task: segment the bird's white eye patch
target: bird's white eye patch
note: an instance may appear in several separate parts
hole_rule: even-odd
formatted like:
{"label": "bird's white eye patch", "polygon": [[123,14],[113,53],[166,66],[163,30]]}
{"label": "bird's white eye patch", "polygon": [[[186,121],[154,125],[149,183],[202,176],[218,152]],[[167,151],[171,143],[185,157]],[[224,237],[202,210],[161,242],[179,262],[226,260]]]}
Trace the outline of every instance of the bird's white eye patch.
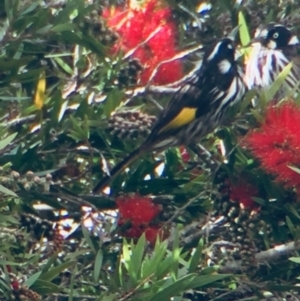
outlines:
{"label": "bird's white eye patch", "polygon": [[227,47],[229,49],[233,49],[232,45],[230,44],[228,44]]}
{"label": "bird's white eye patch", "polygon": [[221,61],[218,65],[219,69],[222,74],[224,74],[228,73],[231,67],[231,63],[227,60],[225,59]]}
{"label": "bird's white eye patch", "polygon": [[279,37],[279,32],[278,34],[277,32],[273,34],[273,38],[276,39]]}

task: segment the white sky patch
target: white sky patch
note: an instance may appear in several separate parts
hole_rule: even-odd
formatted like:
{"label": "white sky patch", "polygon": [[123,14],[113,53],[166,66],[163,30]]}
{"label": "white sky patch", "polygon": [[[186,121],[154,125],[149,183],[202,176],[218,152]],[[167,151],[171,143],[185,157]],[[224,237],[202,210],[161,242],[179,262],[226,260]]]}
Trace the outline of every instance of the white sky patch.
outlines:
{"label": "white sky patch", "polygon": [[255,37],[259,37],[266,38],[268,34],[268,30],[266,29],[262,29],[264,30],[257,30],[255,34]]}
{"label": "white sky patch", "polygon": [[295,45],[299,44],[299,39],[295,36],[291,36],[293,37],[289,40],[288,45]]}

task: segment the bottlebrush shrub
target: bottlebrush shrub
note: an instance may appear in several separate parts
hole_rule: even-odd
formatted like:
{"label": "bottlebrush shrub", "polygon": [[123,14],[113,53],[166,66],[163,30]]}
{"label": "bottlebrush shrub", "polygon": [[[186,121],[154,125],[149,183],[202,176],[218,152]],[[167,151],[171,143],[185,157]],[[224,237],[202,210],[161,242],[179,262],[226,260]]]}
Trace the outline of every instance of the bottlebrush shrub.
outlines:
{"label": "bottlebrush shrub", "polygon": [[251,150],[253,154],[260,162],[263,169],[274,177],[275,181],[282,184],[287,188],[294,188],[300,193],[300,174],[290,168],[291,167],[300,168],[300,107],[291,100],[285,102],[278,106],[267,106],[265,118],[260,127],[249,132],[245,138],[244,145]]}
{"label": "bottlebrush shrub", "polygon": [[160,225],[156,224],[151,224],[157,216],[158,216],[162,209],[160,205],[153,203],[153,200],[151,198],[143,196],[137,195],[127,195],[121,196],[116,199],[116,203],[119,210],[119,217],[118,224],[120,227],[129,225],[130,226],[120,233],[123,236],[130,238],[139,238],[144,232],[147,239],[151,243],[155,243],[157,235],[162,235],[162,231],[160,229]]}
{"label": "bottlebrush shrub", "polygon": [[255,187],[252,183],[248,182],[246,178],[244,180],[243,178],[234,183],[230,183],[230,187],[229,192],[231,201],[239,203],[241,208],[244,209],[249,209],[254,210],[258,208],[258,204],[251,198],[253,197],[257,197],[259,193],[257,187]]}
{"label": "bottlebrush shrub", "polygon": [[[141,2],[141,6],[121,8],[119,7],[106,8],[103,12],[103,16],[107,21],[107,26],[116,31],[120,37],[113,49],[115,51],[120,49],[126,52],[130,50],[137,49],[133,52],[132,57],[139,59],[144,68],[140,76],[140,83],[145,85],[149,81],[151,74],[162,61],[171,59],[177,53],[176,46],[176,41],[177,29],[172,17],[171,8],[161,1],[153,0]],[[180,79],[183,75],[182,65],[180,61],[176,60],[161,65],[158,69],[152,83],[162,85],[171,83]]]}

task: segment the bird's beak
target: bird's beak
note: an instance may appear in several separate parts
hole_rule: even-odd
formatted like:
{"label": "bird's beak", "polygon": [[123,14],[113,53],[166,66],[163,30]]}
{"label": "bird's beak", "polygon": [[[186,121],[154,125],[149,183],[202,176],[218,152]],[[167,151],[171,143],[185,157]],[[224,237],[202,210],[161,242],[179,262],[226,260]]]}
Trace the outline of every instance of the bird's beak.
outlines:
{"label": "bird's beak", "polygon": [[288,45],[292,46],[293,45],[299,45],[300,43],[298,38],[296,37],[298,36],[293,35],[295,36],[292,36],[288,43]]}
{"label": "bird's beak", "polygon": [[239,32],[240,25],[239,25],[234,28],[233,29],[228,35],[227,37],[231,39],[233,41],[237,40],[236,39],[236,37]]}

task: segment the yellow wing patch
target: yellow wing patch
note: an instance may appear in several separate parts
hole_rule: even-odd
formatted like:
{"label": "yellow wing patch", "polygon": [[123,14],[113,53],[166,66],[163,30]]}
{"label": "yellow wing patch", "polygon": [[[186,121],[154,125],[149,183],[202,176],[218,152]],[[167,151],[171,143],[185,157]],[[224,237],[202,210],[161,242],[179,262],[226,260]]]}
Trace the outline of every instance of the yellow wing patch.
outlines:
{"label": "yellow wing patch", "polygon": [[37,85],[34,97],[34,103],[37,108],[40,109],[43,107],[44,103],[45,93],[46,87],[46,83],[45,72],[42,72],[38,82]]}
{"label": "yellow wing patch", "polygon": [[196,114],[197,108],[193,108],[185,107],[166,125],[159,131],[159,134],[163,132],[167,131],[171,129],[175,129],[183,126],[191,122],[196,119]]}

